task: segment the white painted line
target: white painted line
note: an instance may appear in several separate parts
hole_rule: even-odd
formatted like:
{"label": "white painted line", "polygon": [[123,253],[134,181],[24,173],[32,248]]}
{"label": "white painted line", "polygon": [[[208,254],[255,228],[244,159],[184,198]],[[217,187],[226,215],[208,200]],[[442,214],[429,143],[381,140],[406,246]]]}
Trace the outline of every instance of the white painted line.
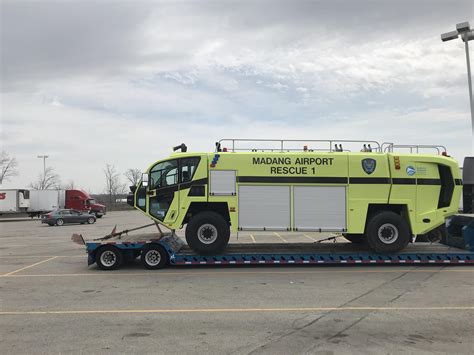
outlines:
{"label": "white painted line", "polygon": [[33,267],[47,262],[57,258],[56,256],[55,256],[39,262],[33,264],[16,270],[5,274],[1,276],[10,276],[15,274],[19,272]]}
{"label": "white painted line", "polygon": [[279,233],[275,232],[272,233],[285,243],[288,243],[288,241],[282,237]]}
{"label": "white painted line", "polygon": [[317,242],[317,240],[306,234],[304,234],[302,235],[309,239],[315,242]]}

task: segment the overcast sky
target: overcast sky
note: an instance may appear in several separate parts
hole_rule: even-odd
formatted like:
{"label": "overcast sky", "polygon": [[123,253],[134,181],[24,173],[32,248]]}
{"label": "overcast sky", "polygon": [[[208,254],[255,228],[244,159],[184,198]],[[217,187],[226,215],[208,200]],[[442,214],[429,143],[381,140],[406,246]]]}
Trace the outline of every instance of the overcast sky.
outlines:
{"label": "overcast sky", "polygon": [[456,23],[467,21],[474,25],[472,0],[353,1],[220,1],[210,2],[100,1],[58,1],[1,1],[1,147],[19,160],[19,175],[3,187],[26,187],[42,170],[42,161],[37,154],[48,154],[47,165],[54,167],[64,183],[73,180],[77,186],[94,193],[103,192],[105,184],[103,170],[106,163],[113,164],[120,173],[129,168],[145,169],[151,162],[168,157],[173,146],[185,142],[191,151],[212,151],[216,140],[224,138],[362,139],[412,144],[442,144],[448,147],[448,152],[460,161],[471,152],[472,142],[464,49],[462,41],[440,42],[440,34],[454,29]]}

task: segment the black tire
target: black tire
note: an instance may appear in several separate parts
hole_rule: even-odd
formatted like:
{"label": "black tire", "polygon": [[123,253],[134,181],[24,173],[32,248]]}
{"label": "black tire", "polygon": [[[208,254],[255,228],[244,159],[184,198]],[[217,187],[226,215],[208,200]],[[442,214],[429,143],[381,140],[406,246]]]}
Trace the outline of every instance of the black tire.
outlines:
{"label": "black tire", "polygon": [[141,262],[144,267],[148,269],[162,269],[168,264],[169,258],[168,254],[163,246],[153,243],[151,243],[144,246],[141,253]]}
{"label": "black tire", "polygon": [[104,216],[102,215],[96,215],[97,218],[102,218]]}
{"label": "black tire", "polygon": [[366,238],[369,246],[373,251],[383,253],[391,253],[398,252],[405,248],[410,241],[411,234],[409,226],[405,219],[396,213],[388,211],[384,211],[376,214],[369,221],[366,230]]}
{"label": "black tire", "polygon": [[354,244],[362,245],[366,244],[366,240],[365,235],[361,234],[344,234],[344,238]]}
{"label": "black tire", "polygon": [[419,235],[416,238],[416,242],[441,243],[445,244],[446,240],[446,234],[447,234],[445,225],[442,225],[425,234]]}
{"label": "black tire", "polygon": [[122,251],[118,248],[114,246],[105,246],[100,248],[97,252],[96,257],[96,262],[99,268],[103,270],[116,270],[122,265],[123,261],[123,256]]}
{"label": "black tire", "polygon": [[48,223],[49,226],[54,226],[54,224],[52,223]]}
{"label": "black tire", "polygon": [[60,218],[56,220],[56,225],[58,226],[60,226],[64,225],[64,220]]}
{"label": "black tire", "polygon": [[186,228],[186,240],[191,249],[198,253],[203,255],[218,254],[222,252],[228,244],[230,236],[230,230],[229,225],[226,221],[220,214],[210,211],[206,211],[198,214],[190,220]]}
{"label": "black tire", "polygon": [[90,224],[96,223],[94,222],[96,221],[94,217],[90,217],[87,219],[87,223]]}

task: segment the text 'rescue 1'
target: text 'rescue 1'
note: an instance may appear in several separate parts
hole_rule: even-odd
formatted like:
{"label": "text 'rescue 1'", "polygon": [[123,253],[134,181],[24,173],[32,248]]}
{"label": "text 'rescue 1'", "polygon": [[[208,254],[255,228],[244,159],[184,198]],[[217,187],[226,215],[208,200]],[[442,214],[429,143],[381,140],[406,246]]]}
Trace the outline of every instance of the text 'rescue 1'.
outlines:
{"label": "text 'rescue 1'", "polygon": [[298,157],[294,158],[288,157],[252,157],[252,165],[268,165],[270,169],[270,174],[281,175],[291,174],[302,175],[307,175],[308,173],[315,174],[316,172],[316,166],[326,165],[331,167],[333,164],[334,158],[305,157]]}

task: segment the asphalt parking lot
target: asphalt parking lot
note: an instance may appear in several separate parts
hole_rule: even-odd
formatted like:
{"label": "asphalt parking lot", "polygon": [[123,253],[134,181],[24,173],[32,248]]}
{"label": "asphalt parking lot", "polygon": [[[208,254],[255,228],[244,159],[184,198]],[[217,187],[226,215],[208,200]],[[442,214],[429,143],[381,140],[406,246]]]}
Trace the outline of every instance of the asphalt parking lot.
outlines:
{"label": "asphalt parking lot", "polygon": [[[420,266],[330,267],[325,266],[293,267],[178,267],[155,271],[144,270],[137,263],[112,272],[101,271],[95,266],[88,267],[84,248],[69,241],[72,233],[81,233],[87,238],[99,237],[109,233],[116,224],[118,229],[149,223],[147,218],[134,211],[110,213],[93,225],[71,225],[60,227],[50,227],[37,221],[0,222],[1,354],[46,353],[179,353],[242,354],[257,353],[278,354],[301,353],[321,354],[342,353],[472,353],[474,346],[474,267],[424,267]],[[251,235],[239,235],[239,242],[292,242],[291,237],[283,234]],[[298,235],[298,241],[313,242],[317,235]]]}

